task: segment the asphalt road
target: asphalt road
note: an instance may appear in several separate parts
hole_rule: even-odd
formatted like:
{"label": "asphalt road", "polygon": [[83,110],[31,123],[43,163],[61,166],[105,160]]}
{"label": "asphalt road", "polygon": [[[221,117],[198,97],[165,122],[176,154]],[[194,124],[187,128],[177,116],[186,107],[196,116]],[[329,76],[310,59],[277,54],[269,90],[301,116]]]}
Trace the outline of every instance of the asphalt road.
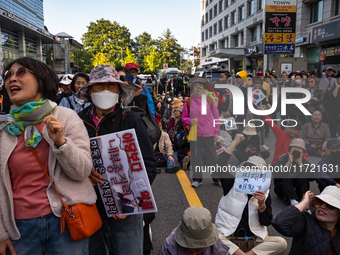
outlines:
{"label": "asphalt road", "polygon": [[[167,237],[179,223],[185,209],[189,207],[189,204],[176,174],[165,173],[163,169],[162,174],[158,174],[152,186],[158,210],[155,220],[151,223],[152,233],[152,237],[154,249],[151,254],[156,254],[164,242]],[[203,180],[203,184],[195,190],[201,202],[205,208],[209,209],[214,221],[217,210],[218,204],[223,194],[222,188],[214,185],[212,179],[207,175]],[[273,213],[274,217],[287,205],[275,195],[272,184],[270,189],[271,193]],[[265,139],[265,143],[270,149],[271,156],[267,159],[267,163],[271,163],[274,151],[275,139],[274,135],[271,130],[268,138]],[[311,189],[315,194],[320,194],[315,181],[311,183]],[[277,235],[281,236],[271,225],[268,228],[269,235]],[[237,166],[239,161],[232,155],[229,164]],[[320,160],[320,158],[314,157],[308,157],[308,161],[315,164]],[[288,254],[290,249],[291,242],[291,238],[284,237],[288,243],[288,249],[284,254]],[[187,169],[186,173],[191,182],[191,180],[189,171]]]}

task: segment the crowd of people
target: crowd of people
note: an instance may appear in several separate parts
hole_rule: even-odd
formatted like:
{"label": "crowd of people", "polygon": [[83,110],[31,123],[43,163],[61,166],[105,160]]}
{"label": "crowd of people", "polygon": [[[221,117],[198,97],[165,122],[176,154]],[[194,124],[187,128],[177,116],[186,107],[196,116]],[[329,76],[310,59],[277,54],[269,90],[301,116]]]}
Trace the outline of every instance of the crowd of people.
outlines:
{"label": "crowd of people", "polygon": [[[197,188],[203,184],[202,168],[215,165],[226,166],[233,155],[239,162],[239,167],[250,167],[263,171],[268,165],[265,160],[272,155],[271,165],[302,170],[273,176],[274,193],[288,206],[274,218],[272,207],[272,199],[269,190],[257,190],[251,194],[236,192],[235,177],[230,173],[211,173],[213,183],[223,189],[223,195],[218,205],[215,224],[209,211],[204,208],[192,207],[185,210],[181,222],[165,241],[158,254],[239,254],[282,254],[287,248],[287,240],[278,236],[269,236],[267,228],[270,224],[283,236],[294,237],[290,254],[340,254],[340,173],[340,144],[338,126],[340,119],[340,73],[336,74],[331,67],[321,70],[325,57],[321,54],[317,72],[282,72],[278,78],[274,72],[265,74],[259,70],[255,77],[243,70],[233,74],[226,72],[217,80],[185,75],[173,76],[168,82],[164,76],[158,81],[152,75],[148,82],[154,85],[152,91],[138,79],[138,67],[134,62],[122,66],[98,65],[89,74],[81,73],[64,75],[59,79],[53,70],[42,62],[26,57],[12,61],[4,69],[2,76],[4,84],[1,89],[4,114],[0,115],[0,254],[150,254],[153,248],[148,227],[155,217],[154,213],[144,214],[107,216],[98,186],[104,184],[102,175],[92,168],[90,138],[131,129],[135,130],[150,185],[165,166],[165,173],[175,173],[180,170],[190,170],[192,174],[192,187]],[[97,206],[103,225],[96,233],[86,239],[76,241],[71,238],[70,232],[60,233],[59,223],[62,207],[62,203],[42,170],[42,166],[46,169],[51,180],[65,202],[70,205],[80,203]],[[281,88],[305,88],[312,97],[299,106],[292,104],[287,105],[287,116],[282,115],[281,102]],[[218,84],[236,86],[244,95],[252,97],[252,107],[244,100],[244,114],[233,114],[235,97],[228,88],[214,88]],[[275,150],[271,152],[265,142],[271,130],[276,138]],[[286,94],[287,99],[303,100],[307,95],[291,91]],[[312,171],[308,156],[320,157],[319,163],[314,167],[324,171]],[[320,194],[315,196],[310,190],[311,181],[317,181]],[[306,108],[312,115],[305,115],[301,107]],[[278,107],[269,114],[265,114],[273,108],[276,102]],[[126,110],[138,108],[139,112]],[[247,243],[244,247],[239,240]]]}

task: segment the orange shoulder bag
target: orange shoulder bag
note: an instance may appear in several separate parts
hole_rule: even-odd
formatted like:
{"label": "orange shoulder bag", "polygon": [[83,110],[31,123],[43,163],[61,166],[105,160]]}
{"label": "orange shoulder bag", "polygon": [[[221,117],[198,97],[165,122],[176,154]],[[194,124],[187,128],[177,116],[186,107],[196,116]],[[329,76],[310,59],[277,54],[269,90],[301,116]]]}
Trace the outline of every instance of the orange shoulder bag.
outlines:
{"label": "orange shoulder bag", "polygon": [[51,184],[55,190],[63,205],[62,213],[60,220],[61,233],[65,233],[65,221],[67,225],[72,239],[76,241],[88,238],[101,228],[102,224],[102,221],[97,209],[96,204],[90,205],[83,204],[81,203],[70,206],[67,206],[64,202],[59,193],[54,185],[51,180],[34,149],[30,147],[32,151],[38,162],[44,171],[49,180]]}

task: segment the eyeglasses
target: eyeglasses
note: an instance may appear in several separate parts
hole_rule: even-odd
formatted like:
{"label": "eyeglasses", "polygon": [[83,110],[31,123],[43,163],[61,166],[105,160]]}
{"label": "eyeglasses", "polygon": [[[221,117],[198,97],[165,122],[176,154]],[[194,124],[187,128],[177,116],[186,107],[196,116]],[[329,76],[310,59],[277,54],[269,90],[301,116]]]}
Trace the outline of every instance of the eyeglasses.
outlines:
{"label": "eyeglasses", "polygon": [[308,81],[308,84],[314,83],[314,81]]}
{"label": "eyeglasses", "polygon": [[335,147],[330,149],[328,149],[332,152],[336,152],[340,150],[340,147],[338,146]]}
{"label": "eyeglasses", "polygon": [[328,209],[330,210],[334,210],[335,208],[336,207],[332,206],[318,198],[315,198],[315,204],[319,205],[320,206],[324,204],[325,204]]}
{"label": "eyeglasses", "polygon": [[7,70],[3,75],[3,77],[2,75],[4,81],[6,82],[6,80],[13,76],[15,74],[17,78],[21,78],[25,75],[26,71],[28,71],[33,74],[33,71],[30,70],[24,67],[20,67],[15,71]]}

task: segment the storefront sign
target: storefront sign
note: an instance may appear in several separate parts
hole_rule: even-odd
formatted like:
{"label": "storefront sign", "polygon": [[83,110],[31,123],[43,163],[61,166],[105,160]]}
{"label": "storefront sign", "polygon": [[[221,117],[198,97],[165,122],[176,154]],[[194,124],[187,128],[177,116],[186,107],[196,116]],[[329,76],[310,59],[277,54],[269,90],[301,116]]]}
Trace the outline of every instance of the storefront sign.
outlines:
{"label": "storefront sign", "polygon": [[322,48],[320,53],[325,55],[327,58],[327,56],[331,56],[340,55],[340,46],[336,46],[338,47],[334,47],[323,49]]}
{"label": "storefront sign", "polygon": [[312,33],[312,43],[315,43],[340,38],[340,21],[336,21],[328,24],[313,28]]}
{"label": "storefront sign", "polygon": [[265,54],[294,54],[295,50],[295,39],[296,17],[296,0],[285,0],[279,1],[270,0],[266,1],[265,36],[265,46],[264,48]]}
{"label": "storefront sign", "polygon": [[261,55],[263,54],[262,46],[263,48],[262,44],[255,44],[257,45],[250,46],[246,48],[246,57],[251,57]]}

